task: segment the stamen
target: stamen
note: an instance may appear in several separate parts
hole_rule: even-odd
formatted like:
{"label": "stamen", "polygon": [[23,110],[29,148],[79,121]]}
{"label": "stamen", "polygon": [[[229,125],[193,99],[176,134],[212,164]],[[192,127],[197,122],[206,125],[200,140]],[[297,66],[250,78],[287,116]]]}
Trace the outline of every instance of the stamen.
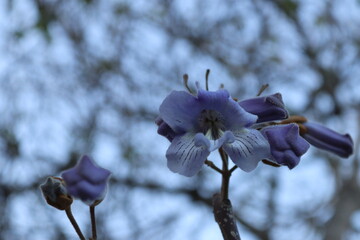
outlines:
{"label": "stamen", "polygon": [[185,86],[189,93],[193,94],[193,92],[188,85],[188,78],[189,80],[188,74],[184,74],[183,77],[183,81]]}
{"label": "stamen", "polygon": [[208,69],[207,68],[205,77],[206,83],[206,90],[209,91],[208,82],[209,75],[210,73],[210,69]]}
{"label": "stamen", "polygon": [[269,84],[264,84],[264,86],[263,84],[259,90],[258,94],[255,96],[260,96],[264,91],[265,89],[269,87]]}

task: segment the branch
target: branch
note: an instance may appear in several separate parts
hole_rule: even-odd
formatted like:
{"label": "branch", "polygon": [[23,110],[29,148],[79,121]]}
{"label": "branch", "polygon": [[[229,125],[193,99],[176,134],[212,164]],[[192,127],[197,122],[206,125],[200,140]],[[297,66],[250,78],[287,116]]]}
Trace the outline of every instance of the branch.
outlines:
{"label": "branch", "polygon": [[[117,184],[124,185],[130,188],[141,188],[147,190],[166,193],[173,194],[182,194],[187,196],[191,198],[195,202],[200,203],[209,207],[212,207],[213,205],[212,199],[204,196],[196,189],[182,188],[169,188],[158,183],[149,181],[143,182],[138,182],[130,177],[119,179],[111,178],[111,181],[116,181]],[[267,229],[259,229],[255,227],[243,219],[238,214],[234,213],[234,218],[244,227],[250,232],[255,235],[258,239],[265,240],[269,240],[270,238]]]}
{"label": "branch", "polygon": [[222,198],[220,194],[215,194],[213,197],[212,201],[215,220],[218,224],[221,230],[224,240],[241,240],[237,227],[233,212],[231,203],[229,199],[222,200]]}

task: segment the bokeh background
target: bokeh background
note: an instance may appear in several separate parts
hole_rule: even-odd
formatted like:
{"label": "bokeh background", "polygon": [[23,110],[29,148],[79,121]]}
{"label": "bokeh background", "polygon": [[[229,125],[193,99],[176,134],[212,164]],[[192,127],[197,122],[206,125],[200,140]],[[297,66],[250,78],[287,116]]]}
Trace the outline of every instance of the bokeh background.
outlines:
{"label": "bokeh background", "polygon": [[[306,116],[312,121],[317,121],[342,133],[350,133],[355,143],[354,155],[346,159],[312,148],[295,169],[275,168],[262,164],[250,174],[236,169],[231,179],[230,194],[242,238],[248,240],[321,240],[360,239],[359,137],[360,125],[360,0],[260,0],[246,1],[224,0],[122,0],[2,0],[0,6],[0,238],[9,240],[76,239],[76,235],[64,213],[45,204],[38,187],[50,175],[58,176],[63,170],[73,166],[82,153],[90,154],[99,165],[113,172],[107,198],[97,208],[99,239],[117,239],[216,240],[222,237],[212,215],[211,196],[219,190],[221,176],[205,166],[197,176],[189,178],[174,174],[167,169],[165,153],[169,144],[167,140],[157,135],[155,121],[160,103],[172,89],[183,90],[182,74],[189,73],[191,87],[197,81],[204,85],[205,69],[211,69],[209,89],[216,90],[223,83],[233,96],[240,99],[254,96],[265,82],[271,84],[264,94],[281,92],[289,112]],[[90,231],[88,209],[82,202],[74,202],[73,212],[85,234],[89,236]],[[213,153],[209,158],[220,166],[220,159]]]}

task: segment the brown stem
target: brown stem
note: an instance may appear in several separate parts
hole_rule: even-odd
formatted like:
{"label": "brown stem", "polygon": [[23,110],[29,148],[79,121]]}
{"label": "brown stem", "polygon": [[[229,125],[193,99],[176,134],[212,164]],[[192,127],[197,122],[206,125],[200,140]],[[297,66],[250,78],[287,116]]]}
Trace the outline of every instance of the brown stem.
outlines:
{"label": "brown stem", "polygon": [[66,214],[68,218],[73,226],[76,232],[81,240],[86,240],[79,227],[75,219],[72,214],[71,207],[70,207],[66,209],[65,210]]}
{"label": "brown stem", "polygon": [[228,199],[223,200],[220,194],[215,194],[213,197],[213,208],[215,220],[218,224],[222,233],[224,240],[241,240],[240,235],[238,231],[236,223],[232,209],[232,206],[230,200]]}
{"label": "brown stem", "polygon": [[219,151],[223,164],[222,167],[222,176],[221,193],[213,195],[213,205],[215,221],[217,222],[222,233],[224,240],[241,240],[240,235],[238,231],[235,219],[233,214],[231,202],[228,198],[228,194],[229,184],[231,173],[237,168],[233,168],[229,170],[228,165],[228,156],[221,147]]}
{"label": "brown stem", "polygon": [[237,169],[237,166],[236,165],[234,166],[229,170],[230,174]]}
{"label": "brown stem", "polygon": [[205,164],[216,171],[222,174],[222,170],[217,167],[212,161],[206,160],[205,159]]}
{"label": "brown stem", "polygon": [[96,206],[92,205],[89,207],[90,209],[91,224],[92,228],[92,236],[91,240],[96,240],[97,238],[96,224],[95,211],[95,207]]}
{"label": "brown stem", "polygon": [[221,190],[221,194],[222,200],[228,199],[228,192],[229,184],[231,173],[229,172],[228,165],[228,157],[227,155],[221,147],[219,150],[219,151],[222,161],[222,179]]}

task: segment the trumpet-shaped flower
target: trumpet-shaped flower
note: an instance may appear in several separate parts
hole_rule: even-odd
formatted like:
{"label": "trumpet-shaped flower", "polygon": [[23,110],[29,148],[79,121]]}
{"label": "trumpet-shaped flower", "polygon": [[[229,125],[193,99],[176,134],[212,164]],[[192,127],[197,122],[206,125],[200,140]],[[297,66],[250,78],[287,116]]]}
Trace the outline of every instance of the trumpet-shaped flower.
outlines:
{"label": "trumpet-shaped flower", "polygon": [[86,203],[90,205],[94,203],[95,201],[99,201],[103,199],[105,195],[108,180],[111,172],[106,169],[96,166],[89,156],[85,155],[80,158],[78,163],[75,167],[65,171],[61,175],[65,182],[68,193],[75,198],[79,198]]}
{"label": "trumpet-shaped flower", "polygon": [[340,134],[317,123],[306,122],[302,124],[305,126],[305,132],[303,136],[309,143],[321,149],[329,151],[338,155],[338,156],[348,158],[353,152],[353,143],[352,139],[349,134],[343,134],[345,135]]}
{"label": "trumpet-shaped flower", "polygon": [[[254,100],[244,103],[247,107],[253,109],[254,114],[248,112],[237,102],[230,97],[228,91],[222,89],[214,92],[198,89],[197,95],[195,96],[184,91],[173,91],[165,99],[160,107],[160,114],[156,121],[158,128],[158,133],[166,137],[171,143],[166,154],[169,169],[174,172],[187,176],[193,176],[198,172],[211,152],[221,147],[229,156],[232,161],[241,169],[245,171],[251,171],[257,166],[258,162],[262,159],[271,157],[269,142],[258,130],[251,128],[258,120],[258,115],[267,112],[261,116],[270,115],[273,110],[273,102],[276,102],[276,113],[283,107],[281,97],[275,94],[274,101],[261,99]],[[275,117],[266,117],[267,119],[276,120],[283,119],[286,110],[281,110],[281,114],[276,114]],[[265,117],[260,121],[266,121]]]}

